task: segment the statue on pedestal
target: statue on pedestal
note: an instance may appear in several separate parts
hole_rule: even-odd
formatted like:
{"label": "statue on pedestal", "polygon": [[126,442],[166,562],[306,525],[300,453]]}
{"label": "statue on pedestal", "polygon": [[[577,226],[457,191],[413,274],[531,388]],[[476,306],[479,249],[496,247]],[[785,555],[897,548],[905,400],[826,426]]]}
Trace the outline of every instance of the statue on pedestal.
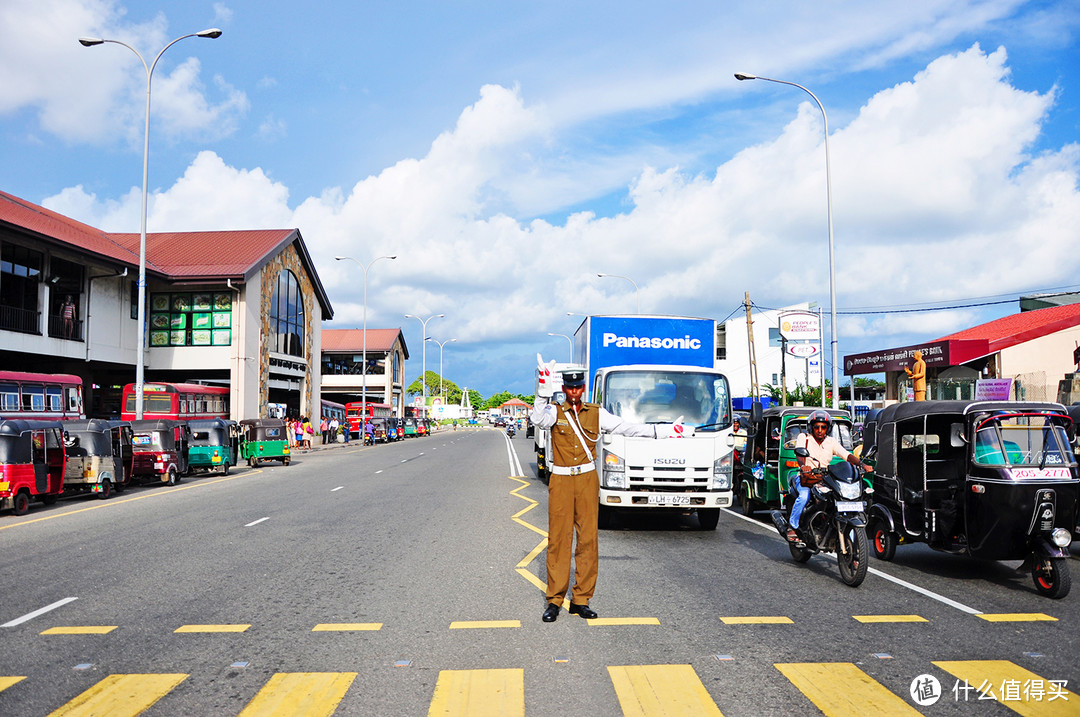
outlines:
{"label": "statue on pedestal", "polygon": [[916,350],[913,355],[914,361],[911,368],[905,367],[904,369],[906,373],[912,380],[915,401],[924,401],[926,397],[926,365],[920,350]]}

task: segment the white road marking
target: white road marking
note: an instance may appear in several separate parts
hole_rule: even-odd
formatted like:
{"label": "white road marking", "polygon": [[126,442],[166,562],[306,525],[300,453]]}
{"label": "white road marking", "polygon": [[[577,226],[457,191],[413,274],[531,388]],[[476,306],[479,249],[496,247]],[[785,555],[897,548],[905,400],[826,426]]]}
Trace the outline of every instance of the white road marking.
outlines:
{"label": "white road marking", "polygon": [[251,527],[261,523],[265,521],[269,520],[269,517],[264,517],[259,519],[245,525],[244,527]]}
{"label": "white road marking", "polygon": [[0,627],[13,627],[29,621],[34,618],[78,599],[77,597],[68,597],[34,611],[3,624]]}
{"label": "white road marking", "polygon": [[345,486],[339,486],[329,491],[331,492],[335,492],[342,489]]}

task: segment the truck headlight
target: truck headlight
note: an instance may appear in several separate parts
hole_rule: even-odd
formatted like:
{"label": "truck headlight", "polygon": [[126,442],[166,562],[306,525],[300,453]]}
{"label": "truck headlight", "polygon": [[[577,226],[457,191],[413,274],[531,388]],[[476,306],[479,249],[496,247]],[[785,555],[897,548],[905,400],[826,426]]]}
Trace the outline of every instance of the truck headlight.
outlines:
{"label": "truck headlight", "polygon": [[713,468],[713,473],[711,485],[711,490],[730,490],[732,485],[732,475],[733,453],[729,452],[724,456],[714,461]]}
{"label": "truck headlight", "polygon": [[605,452],[603,464],[603,483],[604,487],[618,489],[627,489],[627,481],[625,469],[625,461],[618,455],[611,452]]}

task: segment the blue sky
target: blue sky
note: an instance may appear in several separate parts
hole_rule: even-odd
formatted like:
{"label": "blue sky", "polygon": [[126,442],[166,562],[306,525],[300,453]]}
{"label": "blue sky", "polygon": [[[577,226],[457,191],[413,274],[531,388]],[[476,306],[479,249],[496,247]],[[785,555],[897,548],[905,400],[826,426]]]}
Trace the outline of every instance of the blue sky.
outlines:
{"label": "blue sky", "polygon": [[[1080,285],[1077,228],[1080,224],[1080,7],[1072,0],[926,0],[904,3],[766,1],[750,3],[412,3],[160,2],[152,4],[90,0],[7,0],[0,8],[0,137],[0,188],[107,230],[138,230],[145,74],[135,55],[117,44],[82,48],[79,35],[123,40],[151,59],[170,39],[212,26],[224,30],[216,41],[189,37],[168,50],[153,73],[149,231],[299,227],[337,313],[328,328],[359,327],[364,306],[356,266],[332,257],[398,254],[369,271],[368,326],[403,328],[411,353],[409,380],[420,374],[421,325],[403,314],[447,314],[428,324],[428,335],[443,341],[446,378],[489,395],[501,389],[530,392],[536,351],[559,358],[567,342],[546,332],[572,333],[578,321],[566,313],[633,313],[636,298],[628,282],[595,278],[598,271],[633,277],[644,312],[725,318],[748,292],[761,307],[813,301],[828,307],[827,228],[821,114],[806,93],[774,82],[736,82],[732,73],[743,72],[801,83],[820,97],[829,117],[838,309],[948,304]],[[841,355],[925,341],[1015,311],[1011,304],[917,314],[842,314],[838,332]],[[430,347],[427,368],[438,370],[438,346]]]}

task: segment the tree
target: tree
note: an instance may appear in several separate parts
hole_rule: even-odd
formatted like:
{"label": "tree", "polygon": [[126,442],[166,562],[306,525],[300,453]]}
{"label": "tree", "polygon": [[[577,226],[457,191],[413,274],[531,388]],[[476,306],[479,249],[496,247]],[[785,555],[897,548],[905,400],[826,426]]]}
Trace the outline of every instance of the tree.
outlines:
{"label": "tree", "polygon": [[[461,389],[453,382],[433,371],[428,371],[423,374],[429,396],[439,396],[440,377],[442,381],[442,389],[446,397],[447,403],[460,403]],[[414,382],[407,387],[406,393],[412,396],[418,396],[423,394],[423,385],[419,376]]]}

